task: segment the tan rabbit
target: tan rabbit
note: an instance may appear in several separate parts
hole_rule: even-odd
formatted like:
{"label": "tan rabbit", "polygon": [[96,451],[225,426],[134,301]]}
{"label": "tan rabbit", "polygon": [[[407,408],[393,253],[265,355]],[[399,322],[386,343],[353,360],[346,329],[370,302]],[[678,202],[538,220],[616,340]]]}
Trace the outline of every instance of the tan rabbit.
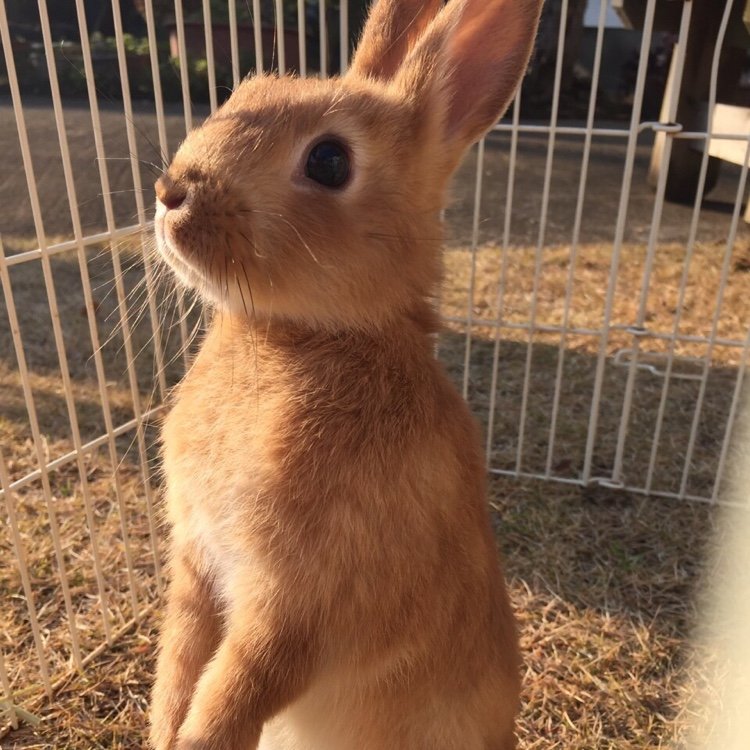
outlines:
{"label": "tan rabbit", "polygon": [[158,183],[156,231],[160,251],[183,282],[196,288],[215,309],[214,321],[196,361],[179,389],[163,432],[168,516],[171,526],[171,579],[151,711],[151,744],[158,750],[504,750],[515,747],[514,722],[519,700],[519,659],[516,633],[486,507],[485,472],[476,424],[432,354],[430,334],[437,329],[430,302],[440,279],[440,217],[448,182],[464,151],[494,124],[514,93],[530,55],[542,0],[378,0],[348,75],[331,81],[260,77],[242,82],[226,104],[189,136]]}

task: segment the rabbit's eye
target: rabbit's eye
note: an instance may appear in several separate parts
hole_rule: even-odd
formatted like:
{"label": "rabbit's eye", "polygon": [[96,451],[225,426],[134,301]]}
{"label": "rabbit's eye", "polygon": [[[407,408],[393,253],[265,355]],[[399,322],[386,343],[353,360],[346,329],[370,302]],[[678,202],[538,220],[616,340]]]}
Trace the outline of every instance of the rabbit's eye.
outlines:
{"label": "rabbit's eye", "polygon": [[326,187],[333,188],[341,188],[348,180],[350,173],[350,166],[348,153],[343,145],[334,141],[323,141],[316,144],[311,150],[308,156],[305,172],[307,177]]}

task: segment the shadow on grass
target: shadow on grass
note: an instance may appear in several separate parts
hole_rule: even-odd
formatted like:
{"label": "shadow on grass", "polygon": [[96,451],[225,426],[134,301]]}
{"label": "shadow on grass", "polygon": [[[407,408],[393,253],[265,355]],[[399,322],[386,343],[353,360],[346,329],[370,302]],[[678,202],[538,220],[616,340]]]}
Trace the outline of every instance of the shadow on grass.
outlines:
{"label": "shadow on grass", "polygon": [[[697,412],[702,387],[694,365],[689,378],[672,377],[666,389],[663,376],[637,367],[633,380],[633,395],[622,442],[619,435],[630,368],[608,357],[603,368],[600,403],[593,404],[598,359],[588,351],[564,350],[558,390],[559,346],[535,341],[529,358],[527,342],[504,340],[498,343],[497,386],[492,413],[492,373],[495,363],[493,342],[474,336],[471,343],[468,374],[469,403],[485,433],[492,421],[492,433],[489,449],[489,464],[492,469],[521,472],[570,480],[579,480],[583,470],[592,407],[598,406],[598,422],[592,455],[592,476],[610,480],[619,448],[622,461],[622,480],[626,486],[645,488],[650,474],[652,491],[679,492],[684,478],[686,493],[710,498],[714,485],[737,380],[737,367],[709,367],[702,399],[702,408]],[[463,387],[466,337],[450,330],[442,335],[440,356],[458,388]],[[528,402],[523,409],[523,394],[528,362]],[[556,427],[552,434],[552,416],[557,401]],[[694,445],[688,462],[688,451],[694,426]],[[663,397],[664,409],[661,421],[657,418]]]}

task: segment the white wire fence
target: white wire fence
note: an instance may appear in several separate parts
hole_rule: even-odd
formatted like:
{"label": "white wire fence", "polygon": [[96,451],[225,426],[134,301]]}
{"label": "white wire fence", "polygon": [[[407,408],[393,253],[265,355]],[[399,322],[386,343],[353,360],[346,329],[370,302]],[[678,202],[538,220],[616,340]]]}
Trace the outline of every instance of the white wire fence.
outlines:
{"label": "white wire fence", "polygon": [[[155,435],[168,390],[184,370],[196,317],[189,301],[161,286],[151,259],[151,183],[183,136],[226,97],[221,80],[236,86],[246,73],[262,69],[317,77],[345,71],[356,26],[353,3],[229,1],[225,7],[203,0],[197,12],[175,0],[168,51],[158,3],[142,1],[146,44],[136,56],[117,0],[112,0],[113,42],[103,57],[101,41],[89,33],[85,2],[78,0],[70,45],[55,38],[46,0],[38,0],[39,38],[32,51],[43,64],[46,92],[24,90],[29,45],[0,0],[0,30],[9,98],[0,102],[3,131],[12,134],[2,175],[0,361],[0,494],[7,519],[0,534],[4,634],[0,672],[8,728],[30,718],[25,710],[74,671],[83,669],[154,606],[161,590]],[[626,121],[603,114],[601,82],[611,33],[606,27],[608,0],[595,0],[589,70],[575,115],[561,117],[570,100],[563,87],[568,0],[562,0],[550,92],[542,111],[524,107],[536,95],[527,82],[506,117],[467,160],[457,180],[455,204],[449,208],[445,287],[438,303],[447,325],[437,349],[485,428],[488,468],[493,473],[688,500],[732,502],[723,492],[731,468],[750,342],[745,306],[750,252],[742,217],[750,150],[749,134],[713,128],[723,54],[739,0],[721,2],[716,35],[711,39],[706,128],[680,122],[683,81],[690,70],[694,3],[679,4],[669,84],[660,117],[645,117],[657,11],[657,0],[643,2],[643,28]],[[678,143],[696,144],[695,197],[687,207],[667,203],[673,151]],[[715,166],[706,146],[719,141],[744,146],[744,160],[725,167],[711,202],[705,199]],[[105,63],[113,72],[117,96],[103,95],[100,84]],[[655,191],[645,186],[653,136],[662,147],[653,151]],[[146,69],[150,99],[132,96]],[[209,106],[191,101],[203,80]],[[84,100],[63,96],[72,79]]]}
{"label": "white wire fence", "polygon": [[[478,148],[467,313],[449,318],[466,329],[462,378],[464,396],[470,396],[475,332],[492,330],[491,378],[487,389],[487,460],[492,473],[622,489],[651,495],[703,501],[731,500],[722,495],[741,398],[748,347],[746,311],[737,308],[744,282],[736,271],[748,237],[741,222],[750,151],[747,132],[691,131],[678,121],[678,107],[695,3],[682,3],[670,77],[659,121],[642,119],[656,2],[647,2],[629,127],[595,126],[598,86],[605,36],[606,1],[600,0],[586,124],[560,126],[558,116],[566,28],[561,24],[549,123],[522,124],[519,118],[521,91],[511,111],[512,122],[499,124],[494,131],[510,136],[502,225],[496,302],[481,318],[475,314],[476,268],[486,160],[485,143]],[[607,271],[597,279],[605,294],[595,315],[574,315],[579,305],[577,267],[585,250],[586,213],[599,186],[588,177],[598,141],[622,142],[622,162],[609,178],[619,186],[619,199],[598,209],[608,214],[590,217],[596,236],[603,222],[611,233],[606,248]],[[543,176],[538,187],[536,237],[520,245],[533,260],[521,268],[525,278],[512,278],[513,256],[519,253],[512,229],[516,207],[530,196],[518,190],[519,153],[524,139],[536,136],[546,140]],[[701,144],[693,205],[677,214],[682,229],[663,225],[672,145],[678,140]],[[727,181],[726,222],[706,222],[705,192],[710,160],[707,145],[720,141],[742,143],[742,164]],[[644,132],[663,137],[654,194],[648,194],[648,227],[643,227],[640,251],[633,248],[633,226],[629,224]],[[730,19],[740,11],[739,3],[727,2],[715,10],[721,21],[711,52],[711,73],[707,107],[709,124],[716,107],[720,65]],[[565,281],[555,305],[542,303],[549,275],[544,258],[551,243],[565,245]],[[501,353],[508,340],[522,342],[523,373],[517,386],[502,400],[503,369],[510,363]],[[562,181],[554,168],[563,137],[583,140],[576,181],[571,169]],[[550,211],[561,190],[576,195],[566,226],[552,238]],[[569,347],[593,353],[588,374],[566,372]],[[707,293],[711,295],[710,315],[686,325],[685,308]],[[711,262],[716,278],[706,278],[704,264],[695,264],[696,251],[719,240]],[[546,368],[552,377],[536,377],[538,347],[553,350],[555,366]],[[618,305],[623,271],[635,268],[641,280],[627,286],[630,304]],[[525,310],[508,308],[508,289],[516,283],[526,290]],[[668,318],[652,314],[655,298],[665,294],[675,296]],[[667,289],[657,272],[671,266],[680,272]],[[663,252],[663,234],[678,252]],[[586,317],[586,326],[575,325],[575,318]],[[715,365],[730,363],[730,374]],[[545,437],[539,446],[540,420]],[[527,433],[534,419],[534,435]]]}

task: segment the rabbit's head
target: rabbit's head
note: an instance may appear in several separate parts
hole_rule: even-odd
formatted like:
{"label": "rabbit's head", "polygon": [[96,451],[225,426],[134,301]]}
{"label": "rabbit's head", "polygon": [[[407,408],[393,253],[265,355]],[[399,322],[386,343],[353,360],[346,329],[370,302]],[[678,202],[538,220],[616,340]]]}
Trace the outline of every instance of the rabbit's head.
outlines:
{"label": "rabbit's head", "polygon": [[506,108],[528,63],[542,0],[449,0],[379,0],[374,6],[348,74],[328,80],[259,76],[241,82],[227,102],[186,138],[165,174],[157,182],[156,236],[159,249],[181,280],[231,315],[291,319],[317,326],[342,327],[379,325],[398,316],[420,314],[439,280],[440,210],[444,206],[447,183],[466,149],[490,128]]}

